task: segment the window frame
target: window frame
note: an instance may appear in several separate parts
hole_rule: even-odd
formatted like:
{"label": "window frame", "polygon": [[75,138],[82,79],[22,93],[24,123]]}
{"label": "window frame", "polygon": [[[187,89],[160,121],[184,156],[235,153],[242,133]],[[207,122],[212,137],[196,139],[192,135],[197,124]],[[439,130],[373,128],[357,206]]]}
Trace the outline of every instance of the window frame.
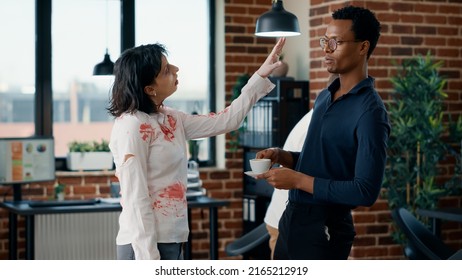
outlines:
{"label": "window frame", "polygon": [[[35,0],[35,6],[36,41],[35,48],[36,55],[35,80],[35,136],[53,137],[53,102],[52,79],[52,0]],[[216,26],[216,0],[209,0],[209,20],[210,24],[209,29],[210,42],[209,63],[209,105],[210,111],[216,111],[216,78],[215,74],[216,50],[215,42]],[[120,0],[121,4],[121,52],[129,48],[134,47],[135,41],[135,0]],[[199,166],[212,166],[216,165],[216,137],[212,137],[210,140],[208,160],[199,162]],[[57,170],[62,169],[64,164],[64,158],[56,157],[57,162],[56,166]]]}

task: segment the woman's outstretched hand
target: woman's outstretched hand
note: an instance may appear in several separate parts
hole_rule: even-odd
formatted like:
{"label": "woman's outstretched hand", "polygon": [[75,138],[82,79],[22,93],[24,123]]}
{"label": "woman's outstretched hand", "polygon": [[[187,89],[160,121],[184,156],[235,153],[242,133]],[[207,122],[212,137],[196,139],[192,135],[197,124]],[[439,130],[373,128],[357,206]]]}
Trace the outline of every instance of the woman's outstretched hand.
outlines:
{"label": "woman's outstretched hand", "polygon": [[261,76],[262,78],[266,78],[271,74],[273,70],[280,66],[283,63],[279,61],[279,57],[281,54],[286,38],[282,37],[284,38],[280,38],[267,58],[257,71],[257,74]]}

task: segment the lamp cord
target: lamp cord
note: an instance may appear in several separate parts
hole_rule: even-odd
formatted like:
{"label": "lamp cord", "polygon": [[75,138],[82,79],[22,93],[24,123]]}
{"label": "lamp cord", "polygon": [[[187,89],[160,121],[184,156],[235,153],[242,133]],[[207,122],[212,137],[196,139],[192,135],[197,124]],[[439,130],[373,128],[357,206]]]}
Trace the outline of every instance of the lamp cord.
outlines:
{"label": "lamp cord", "polygon": [[108,19],[109,15],[108,8],[108,0],[106,0],[106,30],[105,34],[106,40],[106,54],[108,54],[108,24],[109,26]]}

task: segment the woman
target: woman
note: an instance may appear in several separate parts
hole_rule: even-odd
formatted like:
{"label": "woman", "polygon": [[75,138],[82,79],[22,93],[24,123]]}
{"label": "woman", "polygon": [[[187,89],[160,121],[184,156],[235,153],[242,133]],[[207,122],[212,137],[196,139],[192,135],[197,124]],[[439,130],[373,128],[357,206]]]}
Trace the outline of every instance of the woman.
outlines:
{"label": "woman", "polygon": [[187,141],[191,139],[214,136],[236,130],[252,106],[262,97],[275,87],[267,78],[282,62],[277,61],[285,42],[283,37],[277,43],[265,61],[251,78],[239,97],[228,107],[216,114],[202,115],[187,114],[163,105],[163,101],[177,91],[178,83],[177,75],[179,68],[168,63],[165,46],[158,44],[143,45],[125,51],[116,62],[114,70],[115,78],[108,112],[116,117],[111,135],[110,146],[116,167],[116,175],[120,181],[122,210],[119,220],[119,231],[116,239],[118,259],[183,259],[182,243],[186,241],[189,233],[187,215],[186,187],[187,183]]}

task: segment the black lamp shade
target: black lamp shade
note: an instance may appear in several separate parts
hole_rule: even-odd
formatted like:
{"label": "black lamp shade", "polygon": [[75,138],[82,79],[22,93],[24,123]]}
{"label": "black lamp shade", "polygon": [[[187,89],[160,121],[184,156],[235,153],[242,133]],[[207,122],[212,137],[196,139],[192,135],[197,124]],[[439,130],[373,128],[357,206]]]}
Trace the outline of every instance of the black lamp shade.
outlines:
{"label": "black lamp shade", "polygon": [[114,64],[111,60],[109,55],[107,51],[104,57],[104,60],[96,65],[95,66],[93,70],[93,75],[113,75]]}
{"label": "black lamp shade", "polygon": [[273,2],[271,11],[266,12],[257,19],[255,35],[263,37],[283,37],[296,36],[300,35],[298,20],[295,15],[291,13],[286,11],[283,6],[283,1],[273,1]]}

